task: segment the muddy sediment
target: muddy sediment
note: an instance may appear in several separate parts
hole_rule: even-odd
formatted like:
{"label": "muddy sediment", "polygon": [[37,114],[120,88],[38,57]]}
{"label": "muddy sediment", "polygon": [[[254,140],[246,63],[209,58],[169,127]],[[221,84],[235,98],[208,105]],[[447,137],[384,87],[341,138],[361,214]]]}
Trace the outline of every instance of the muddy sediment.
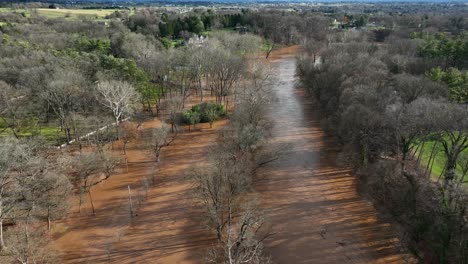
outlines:
{"label": "muddy sediment", "polygon": [[[276,99],[268,112],[273,123],[271,144],[285,149],[286,153],[282,158],[262,168],[259,175],[261,179],[255,187],[259,193],[275,233],[266,243],[267,251],[274,263],[402,263],[406,256],[400,253],[396,230],[389,223],[379,220],[372,205],[357,194],[354,177],[349,169],[335,164],[338,151],[333,140],[325,135],[319,124],[320,117],[317,108],[306,99],[303,90],[296,88],[294,47],[273,52],[270,57],[275,78],[272,85]],[[92,189],[97,216],[90,216],[90,209],[86,205],[81,214],[74,213],[68,218],[56,224],[54,242],[64,255],[64,263],[203,263],[203,253],[215,240],[201,225],[200,212],[192,199],[191,184],[185,177],[187,170],[192,166],[206,162],[206,155],[209,147],[216,143],[217,129],[222,126],[222,121],[210,129],[208,124],[200,124],[195,132],[182,132],[171,145],[163,150],[160,163],[155,175],[157,183],[145,194],[140,187],[143,179],[152,177],[154,170],[150,155],[139,146],[140,142],[130,144],[128,152],[129,169],[121,168],[120,173]],[[140,200],[134,198],[138,214],[131,218],[129,212],[128,189],[129,184],[132,188],[132,197],[145,196]],[[144,123],[144,129],[158,125],[158,121]]]}

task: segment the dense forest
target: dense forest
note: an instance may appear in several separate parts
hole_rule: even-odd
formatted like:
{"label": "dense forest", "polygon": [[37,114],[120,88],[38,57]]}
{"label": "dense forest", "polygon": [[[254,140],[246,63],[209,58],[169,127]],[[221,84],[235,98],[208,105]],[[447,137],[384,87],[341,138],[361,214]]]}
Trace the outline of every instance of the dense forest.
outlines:
{"label": "dense forest", "polygon": [[[317,44],[317,39],[308,40],[304,46],[304,54],[298,59],[298,73],[304,85],[320,105],[326,116],[324,123],[328,131],[337,137],[343,145],[342,160],[352,165],[362,179],[364,190],[381,206],[406,228],[405,238],[410,249],[419,258],[430,263],[463,263],[467,261],[466,192],[468,166],[468,101],[467,70],[468,62],[466,24],[461,17],[413,15],[392,20],[393,29],[386,33],[386,37],[382,39],[380,30],[371,32],[353,31],[337,31],[324,42]],[[381,21],[389,18],[379,17]]]}
{"label": "dense forest", "polygon": [[[468,23],[465,18],[466,10],[456,6],[419,12],[417,7],[401,14],[397,5],[358,13],[347,5],[307,11],[244,8],[236,11],[196,8],[181,14],[161,8],[120,9],[96,18],[66,13],[61,17],[47,17],[34,8],[0,10],[0,229],[1,260],[23,263],[61,263],[61,254],[54,249],[50,232],[55,221],[67,217],[75,207],[80,213],[85,202],[92,205],[92,217],[100,213],[94,209],[92,190],[118,172],[129,168],[127,144],[136,141],[151,159],[153,173],[138,184],[141,201],[158,180],[156,171],[163,158],[161,154],[182,133],[189,133],[201,123],[208,123],[211,129],[215,121],[227,119],[229,123],[219,131],[217,142],[208,155],[209,164],[189,168],[187,179],[193,184],[193,197],[202,208],[203,224],[213,235],[216,242],[204,253],[207,263],[269,263],[270,259],[264,250],[263,241],[275,233],[267,228],[267,216],[254,190],[256,172],[260,167],[281,158],[281,150],[269,146],[271,122],[264,114],[275,100],[269,88],[270,70],[269,55],[280,47],[300,45],[296,73],[311,102],[320,106],[324,129],[337,140],[340,150],[338,162],[351,167],[359,179],[359,191],[374,202],[376,209],[402,227],[401,241],[414,258],[424,263],[464,263],[468,262],[467,194],[468,176]],[[136,217],[138,208],[129,194],[130,217]],[[157,118],[164,124],[143,130],[145,123]],[[70,196],[77,197],[77,204],[72,204]]]}

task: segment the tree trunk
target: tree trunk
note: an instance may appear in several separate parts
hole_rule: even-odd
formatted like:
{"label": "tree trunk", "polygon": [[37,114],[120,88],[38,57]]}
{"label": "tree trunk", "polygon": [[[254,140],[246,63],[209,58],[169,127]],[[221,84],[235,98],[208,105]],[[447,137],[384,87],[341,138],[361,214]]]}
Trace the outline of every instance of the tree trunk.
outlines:
{"label": "tree trunk", "polygon": [[116,133],[116,137],[118,141],[119,139],[119,122],[120,124],[119,119],[119,117],[117,116],[115,117],[116,123],[115,121]]}
{"label": "tree trunk", "polygon": [[125,156],[126,166],[126,172],[128,173],[129,172],[128,165],[128,160],[127,156]]}
{"label": "tree trunk", "polygon": [[128,185],[128,189],[129,201],[130,217],[133,218],[133,207],[131,193],[130,185]]}
{"label": "tree trunk", "polygon": [[455,171],[456,165],[457,155],[447,155],[447,160],[445,170],[444,185],[447,186],[454,178],[455,180],[456,173],[456,169]]}
{"label": "tree trunk", "polygon": [[3,219],[0,219],[0,245],[1,249],[5,249],[6,247],[4,240],[3,231]]}
{"label": "tree trunk", "polygon": [[198,81],[198,83],[200,91],[200,102],[203,102],[203,89],[200,78]]}
{"label": "tree trunk", "polygon": [[19,139],[19,137],[15,128],[14,127],[10,129],[12,130],[14,136],[15,136],[16,139]]}
{"label": "tree trunk", "polygon": [[70,142],[71,141],[71,137],[70,128],[69,129],[68,125],[66,125],[65,130],[66,135],[67,139],[67,142]]}
{"label": "tree trunk", "polygon": [[[83,192],[84,191],[80,190],[79,205],[79,212],[81,215],[82,198],[83,200],[82,195],[83,197]],[[82,188],[83,187],[79,188],[82,189]]]}
{"label": "tree trunk", "polygon": [[95,214],[95,210],[92,197],[91,192],[91,190],[89,190],[88,193],[90,200],[90,204],[91,202],[93,217]]}
{"label": "tree trunk", "polygon": [[51,102],[47,101],[47,105],[46,116],[46,123],[49,123],[50,119],[50,103]]}
{"label": "tree trunk", "polygon": [[48,227],[49,232],[51,228],[51,223],[50,210],[50,206],[49,204],[47,211],[47,215]]}
{"label": "tree trunk", "polygon": [[265,59],[268,59],[269,56],[273,50],[273,46],[270,46],[272,47],[268,49]]}
{"label": "tree trunk", "polygon": [[426,169],[424,173],[425,176],[427,172],[429,176],[429,179],[432,172],[432,166],[434,162],[435,158],[435,156],[434,154],[437,143],[436,141],[433,145],[429,159]]}
{"label": "tree trunk", "polygon": [[151,104],[149,100],[147,100],[147,106],[149,113],[150,111],[151,116],[153,116],[154,118],[154,113],[152,109]]}
{"label": "tree trunk", "polygon": [[420,151],[418,156],[417,161],[419,163],[423,154],[424,147],[425,143],[425,141],[423,141],[421,145]]}
{"label": "tree trunk", "polygon": [[366,143],[365,145],[364,143],[363,147],[361,155],[362,155],[362,166],[365,168],[367,168],[368,162],[368,151]]}

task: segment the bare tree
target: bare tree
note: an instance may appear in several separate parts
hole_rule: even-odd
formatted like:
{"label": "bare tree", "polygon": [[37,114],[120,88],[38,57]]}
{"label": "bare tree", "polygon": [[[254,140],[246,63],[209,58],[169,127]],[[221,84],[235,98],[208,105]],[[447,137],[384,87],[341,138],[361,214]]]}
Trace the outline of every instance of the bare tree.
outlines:
{"label": "bare tree", "polygon": [[322,41],[317,41],[313,39],[307,39],[303,45],[304,46],[304,50],[312,56],[312,63],[315,64],[317,63],[317,59],[320,54],[324,49],[325,43]]}
{"label": "bare tree", "polygon": [[432,115],[437,134],[437,139],[442,146],[442,149],[446,159],[444,178],[444,184],[447,185],[452,184],[455,179],[456,181],[458,176],[456,171],[457,167],[463,166],[459,161],[460,156],[468,147],[468,110],[467,106],[441,102],[434,102],[430,110],[429,110]]}
{"label": "bare tree", "polygon": [[243,164],[238,163],[235,166],[232,161],[226,157],[228,155],[223,155],[224,157],[219,157],[213,166],[206,169],[197,168],[190,175],[194,182],[195,186],[195,195],[202,203],[206,209],[207,215],[206,221],[207,226],[215,232],[218,242],[222,242],[229,215],[229,208],[232,211],[240,201],[240,194],[246,192],[250,186],[249,185],[247,175]]}
{"label": "bare tree", "polygon": [[169,117],[169,121],[171,125],[171,131],[173,132],[177,131],[177,125],[179,121],[180,117],[180,114],[183,109],[183,98],[180,96],[174,96],[167,100],[166,103],[167,110]]}
{"label": "bare tree", "polygon": [[200,101],[203,101],[203,90],[202,79],[206,72],[206,64],[204,63],[206,51],[206,48],[203,48],[193,47],[187,51],[191,53],[189,65],[191,76],[192,81],[195,82],[196,91],[200,94]]}
{"label": "bare tree", "polygon": [[226,32],[215,32],[211,37],[216,39],[220,41],[225,48],[227,50],[234,54],[249,55],[256,56],[260,51],[262,44],[263,40],[261,37],[251,34],[233,34]]}
{"label": "bare tree", "polygon": [[9,128],[15,137],[18,138],[18,135],[21,119],[25,117],[25,110],[27,107],[26,102],[27,98],[25,94],[21,92],[17,89],[15,89],[6,83],[0,80],[0,120],[4,121],[5,128]]}
{"label": "bare tree", "polygon": [[95,215],[95,210],[93,202],[91,189],[94,186],[106,180],[111,177],[120,161],[117,157],[115,157],[110,153],[106,151],[97,154],[95,153],[83,153],[75,157],[72,162],[71,170],[71,174],[75,176],[74,180],[76,185],[79,186],[79,210],[81,213],[81,207],[83,200],[83,195],[87,194],[90,200],[93,215]]}
{"label": "bare tree", "polygon": [[137,125],[131,122],[126,122],[121,125],[120,134],[119,138],[122,139],[123,143],[123,151],[125,156],[127,155],[126,148],[127,148],[127,144],[133,140],[137,139],[138,135],[139,135]]}
{"label": "bare tree", "polygon": [[94,213],[94,206],[92,201],[92,197],[90,193],[90,189],[93,185],[93,176],[97,175],[100,171],[100,162],[98,156],[94,153],[82,153],[73,159],[72,169],[72,173],[75,177],[74,179],[76,184],[79,188],[79,212],[81,212],[81,206],[83,202],[84,195],[89,194],[92,207],[93,215]]}
{"label": "bare tree", "polygon": [[161,151],[164,147],[168,146],[175,138],[175,136],[171,136],[170,133],[170,129],[168,125],[164,124],[162,124],[162,125],[154,129],[147,135],[146,146],[147,148],[151,153],[153,157],[155,163],[159,162],[160,161],[160,157]]}
{"label": "bare tree", "polygon": [[195,194],[206,210],[206,226],[216,234],[217,244],[212,248],[207,257],[208,263],[264,263],[266,262],[262,252],[263,246],[261,242],[271,234],[270,229],[266,226],[264,215],[257,205],[256,200],[246,193],[250,190],[250,167],[248,159],[241,159],[233,160],[231,155],[227,153],[217,153],[213,166],[207,169],[196,169],[190,174],[195,184]]}
{"label": "bare tree", "polygon": [[15,180],[15,171],[20,170],[23,162],[27,161],[30,156],[30,153],[26,145],[18,143],[20,141],[9,138],[0,138],[0,247],[5,248],[6,246],[3,234],[3,222],[10,217],[13,210],[17,204],[19,195],[19,189]]}
{"label": "bare tree", "polygon": [[227,103],[226,98],[232,91],[231,90],[239,79],[244,69],[244,61],[242,57],[235,55],[224,49],[218,48],[214,48],[209,53],[207,62],[208,64],[208,82],[210,87],[214,93],[217,103]]}
{"label": "bare tree", "polygon": [[170,55],[171,55],[171,59],[172,77],[173,81],[175,81],[175,88],[179,90],[179,96],[177,96],[181,98],[181,107],[184,108],[186,99],[190,96],[190,89],[191,83],[194,77],[193,74],[194,72],[190,64],[191,59],[191,55],[188,50],[173,50]]}
{"label": "bare tree", "polygon": [[111,121],[111,118],[105,118],[95,116],[91,116],[84,120],[84,125],[88,133],[86,137],[89,144],[94,147],[94,151],[98,153],[104,152],[106,145],[113,142],[117,136],[114,130],[108,125]]}
{"label": "bare tree", "polygon": [[133,113],[139,100],[139,95],[133,86],[129,82],[110,80],[112,81],[107,81],[99,82],[96,89],[100,96],[99,96],[98,100],[102,105],[111,110],[115,120],[117,128],[119,124],[123,115],[129,115]]}
{"label": "bare tree", "polygon": [[53,249],[48,246],[50,240],[44,229],[39,228],[29,223],[22,223],[7,231],[7,240],[9,244],[8,251],[17,261],[23,264],[33,263],[34,264],[40,264],[57,263],[57,254]]}
{"label": "bare tree", "polygon": [[427,104],[428,100],[427,98],[420,98],[407,105],[405,105],[399,102],[387,105],[385,113],[390,127],[394,130],[397,147],[402,156],[403,163],[402,164],[404,167],[404,162],[415,149],[418,141],[422,140],[429,134],[433,127],[432,116],[426,107],[431,107]]}
{"label": "bare tree", "polygon": [[61,174],[54,171],[47,171],[43,176],[38,183],[38,190],[41,194],[36,202],[39,206],[42,213],[40,214],[45,215],[47,222],[47,227],[49,231],[51,228],[51,224],[53,220],[64,216],[68,213],[69,207],[68,199],[70,195],[72,190],[72,186],[69,180],[66,175]]}
{"label": "bare tree", "polygon": [[105,151],[99,154],[100,162],[101,162],[102,172],[103,172],[105,177],[103,179],[99,179],[98,181],[93,184],[94,185],[105,180],[109,178],[115,173],[116,169],[121,162],[120,158],[114,155],[109,151]]}
{"label": "bare tree", "polygon": [[54,78],[49,84],[46,90],[42,92],[42,96],[48,103],[53,111],[59,119],[62,129],[64,129],[68,141],[70,141],[72,137],[71,132],[73,120],[70,118],[72,114],[77,111],[83,98],[86,98],[86,81],[80,73],[76,71],[68,69],[69,70],[56,70]]}

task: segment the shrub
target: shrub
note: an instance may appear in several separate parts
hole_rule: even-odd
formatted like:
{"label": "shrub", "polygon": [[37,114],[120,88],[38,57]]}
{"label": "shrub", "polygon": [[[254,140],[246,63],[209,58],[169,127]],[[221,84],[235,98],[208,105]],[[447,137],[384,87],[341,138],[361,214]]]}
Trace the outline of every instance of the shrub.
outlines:
{"label": "shrub", "polygon": [[189,125],[189,131],[191,125],[194,126],[198,123],[200,122],[200,113],[192,110],[189,110],[183,113],[183,119],[185,123]]}
{"label": "shrub", "polygon": [[[201,123],[208,123],[212,124],[216,120],[225,115],[226,111],[223,105],[205,102],[194,106],[189,110],[183,113],[184,121],[186,124],[193,125],[199,122]],[[197,120],[198,122],[192,123]]]}

